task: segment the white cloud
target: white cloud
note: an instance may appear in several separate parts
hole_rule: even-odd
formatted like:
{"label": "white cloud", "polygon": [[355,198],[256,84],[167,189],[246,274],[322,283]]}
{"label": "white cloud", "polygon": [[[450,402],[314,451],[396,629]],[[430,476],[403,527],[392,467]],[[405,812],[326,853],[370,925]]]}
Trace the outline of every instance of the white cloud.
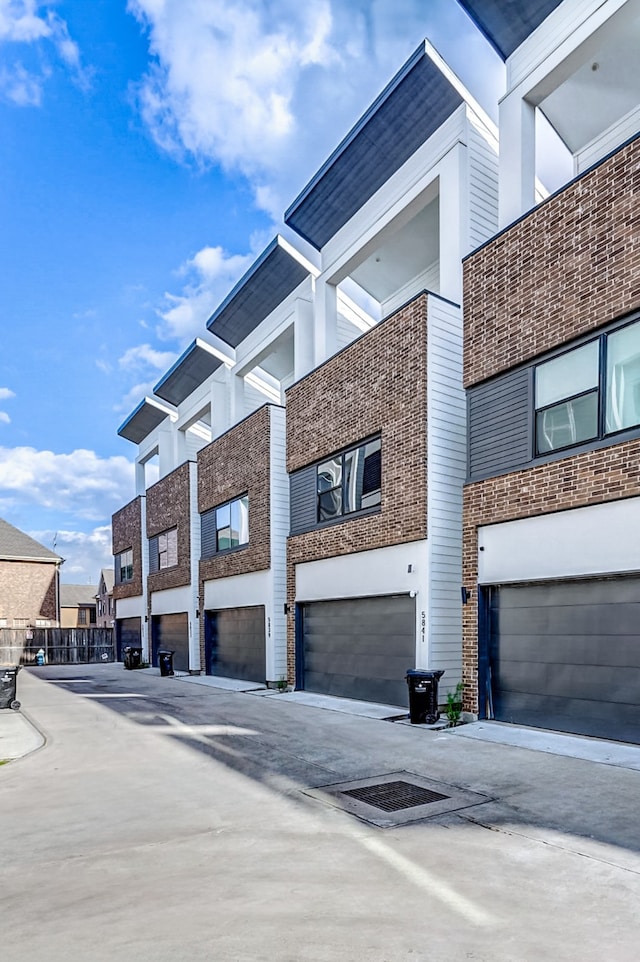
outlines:
{"label": "white cloud", "polygon": [[459,63],[474,60],[477,75],[489,74],[482,56],[492,57],[487,44],[453,0],[318,0],[233,0],[207,0],[129,0],[128,8],[146,29],[152,63],[137,91],[140,110],[159,146],[180,158],[191,158],[201,165],[215,164],[249,179],[257,205],[278,221],[285,207],[426,35],[437,42],[446,37]]}
{"label": "white cloud", "polygon": [[131,370],[147,369],[149,368],[162,371],[173,363],[176,357],[175,352],[160,351],[153,348],[148,344],[143,344],[128,349],[119,359],[118,363],[121,368]]}
{"label": "white cloud", "polygon": [[19,504],[30,504],[57,512],[62,519],[65,515],[101,522],[134,496],[134,466],[123,456],[102,458],[90,450],[78,449],[69,454],[56,454],[51,451],[39,451],[30,447],[0,448],[0,507],[6,510]]}
{"label": "white cloud", "polygon": [[0,40],[28,43],[50,36],[50,28],[45,19],[38,15],[37,11],[41,4],[35,0],[0,0]]}
{"label": "white cloud", "polygon": [[[53,11],[51,0],[0,0],[0,44],[30,45],[42,50],[48,44],[53,47],[59,59],[77,83],[85,89],[89,86],[91,73],[82,67],[79,47],[71,37],[66,22]],[[6,62],[0,72],[0,94],[17,106],[39,106],[42,101],[43,85],[52,71],[44,60],[37,72],[27,70],[20,59],[10,63]],[[11,57],[5,49],[4,57],[7,62]]]}
{"label": "white cloud", "polygon": [[3,67],[0,71],[0,94],[17,106],[39,106],[42,99],[42,77],[36,75],[27,71],[20,62],[10,67]]}
{"label": "white cloud", "polygon": [[252,262],[255,254],[239,255],[229,254],[220,247],[205,247],[182,265],[178,272],[185,280],[181,294],[165,293],[165,307],[158,312],[161,320],[158,332],[162,338],[175,338],[183,344],[202,334],[206,320]]}
{"label": "white cloud", "polygon": [[55,530],[47,529],[27,532],[40,543],[50,548],[66,560],[61,569],[61,579],[64,583],[87,584],[98,584],[101,568],[113,566],[111,531],[110,525],[101,525],[87,532],[59,529]]}
{"label": "white cloud", "polygon": [[137,383],[123,396],[119,403],[114,406],[114,411],[121,414],[129,415],[142,400],[146,395],[152,395],[154,386],[159,379],[155,377],[153,380]]}
{"label": "white cloud", "polygon": [[11,419],[9,415],[5,412],[4,411],[0,411],[0,423],[5,423],[7,424],[11,423]]}
{"label": "white cloud", "polygon": [[4,400],[15,397],[15,392],[8,388],[4,387],[0,387],[0,400]]}

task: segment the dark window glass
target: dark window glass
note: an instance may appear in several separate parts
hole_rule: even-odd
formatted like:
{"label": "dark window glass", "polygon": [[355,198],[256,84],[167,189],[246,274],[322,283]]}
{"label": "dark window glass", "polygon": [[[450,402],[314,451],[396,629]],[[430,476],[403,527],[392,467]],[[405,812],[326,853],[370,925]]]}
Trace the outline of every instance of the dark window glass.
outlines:
{"label": "dark window glass", "polygon": [[317,468],[317,518],[319,522],[332,520],[344,514],[350,514],[379,505],[381,500],[381,439],[376,439],[319,464]]}
{"label": "dark window glass", "polygon": [[216,508],[216,551],[222,551],[248,544],[249,538],[249,529],[248,514],[249,506],[247,495]]}
{"label": "dark window glass", "polygon": [[590,393],[554,406],[538,413],[536,419],[537,451],[541,454],[596,438],[598,433],[598,391]]}
{"label": "dark window glass", "polygon": [[610,334],[607,338],[607,386],[606,409],[606,433],[613,433],[640,424],[640,323],[636,323]]}

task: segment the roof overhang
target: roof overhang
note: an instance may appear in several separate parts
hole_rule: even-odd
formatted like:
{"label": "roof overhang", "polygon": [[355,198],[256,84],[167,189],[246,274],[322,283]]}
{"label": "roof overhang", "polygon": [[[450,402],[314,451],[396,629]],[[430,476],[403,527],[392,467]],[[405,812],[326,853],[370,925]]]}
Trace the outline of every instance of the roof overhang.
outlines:
{"label": "roof overhang", "polygon": [[209,319],[207,323],[208,330],[235,348],[309,276],[318,274],[316,268],[279,234],[272,241]]}
{"label": "roof overhang", "polygon": [[520,0],[458,0],[459,3],[479,28],[502,59],[506,60],[564,0],[529,0],[525,3]]}
{"label": "roof overhang", "polygon": [[174,410],[150,397],[145,397],[119,428],[117,432],[119,436],[136,444],[140,444],[144,439],[168,417],[175,419],[176,415]]}
{"label": "roof overhang", "polygon": [[285,213],[285,222],[319,251],[337,232],[450,116],[465,101],[480,110],[429,42],[424,41],[341,143]]}
{"label": "roof overhang", "polygon": [[176,407],[188,397],[220,367],[226,362],[233,362],[233,353],[226,344],[221,343],[223,350],[200,339],[196,338],[154,388],[154,394]]}

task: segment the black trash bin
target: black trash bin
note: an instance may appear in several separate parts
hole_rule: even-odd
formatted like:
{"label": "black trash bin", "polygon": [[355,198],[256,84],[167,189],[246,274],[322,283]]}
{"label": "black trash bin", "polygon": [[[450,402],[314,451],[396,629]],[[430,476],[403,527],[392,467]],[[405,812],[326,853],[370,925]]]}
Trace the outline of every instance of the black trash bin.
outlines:
{"label": "black trash bin", "polygon": [[174,650],[158,650],[158,660],[160,669],[160,673],[162,677],[170,676],[174,675],[173,662]]}
{"label": "black trash bin", "polygon": [[430,670],[408,669],[406,675],[406,679],[409,691],[409,708],[410,720],[412,724],[434,724],[440,716],[438,709],[438,683],[445,670]]}
{"label": "black trash bin", "polygon": [[133,670],[141,667],[140,666],[142,661],[142,648],[140,647],[126,646],[123,650],[123,660],[124,668],[128,670]]}
{"label": "black trash bin", "polygon": [[16,699],[17,677],[18,672],[21,666],[4,666],[0,668],[0,709],[9,709],[18,710],[20,707],[20,702]]}

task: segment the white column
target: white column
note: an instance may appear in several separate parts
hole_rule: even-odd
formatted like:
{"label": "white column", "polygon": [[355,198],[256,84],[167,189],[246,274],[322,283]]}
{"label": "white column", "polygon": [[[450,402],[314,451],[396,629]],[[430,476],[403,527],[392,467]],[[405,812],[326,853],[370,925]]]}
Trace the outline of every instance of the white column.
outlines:
{"label": "white column", "polygon": [[199,671],[201,667],[200,652],[199,573],[199,563],[201,551],[201,535],[200,516],[198,508],[197,465],[191,461],[189,467],[190,513],[190,570],[191,568],[189,619],[189,666],[192,671]]}
{"label": "white column", "polygon": [[439,253],[440,295],[460,305],[462,300],[462,257],[467,253],[468,239],[467,218],[468,204],[467,200],[468,188],[468,179],[466,175],[466,148],[458,144],[444,157],[439,170]]}
{"label": "white column", "polygon": [[146,489],[145,476],[145,462],[136,461],[135,466],[135,490],[136,496],[144,494]]}
{"label": "white column", "polygon": [[230,402],[230,426],[233,426],[243,419],[245,415],[245,382],[243,377],[236,374],[230,370],[230,392],[229,396]]}
{"label": "white column", "polygon": [[499,225],[501,229],[511,223],[535,205],[535,107],[524,100],[517,90],[504,97],[499,106],[499,129],[500,137],[499,160]]}
{"label": "white column", "polygon": [[175,467],[174,450],[174,433],[172,428],[162,428],[158,434],[159,464],[159,476],[162,478],[169,474]]}
{"label": "white column", "polygon": [[296,381],[313,369],[314,363],[314,337],[313,304],[307,300],[297,299],[295,304],[294,337],[294,374]]}
{"label": "white column", "polygon": [[178,428],[174,426],[174,433],[175,465],[178,466],[184,463],[187,459],[187,450],[186,431]]}
{"label": "white column", "polygon": [[225,367],[223,373],[222,379],[212,381],[211,386],[211,402],[210,406],[211,414],[211,420],[212,440],[223,434],[230,426],[229,408],[230,376],[229,368]]}
{"label": "white column", "polygon": [[315,281],[314,328],[314,365],[317,366],[337,352],[337,290],[335,286],[319,279]]}

